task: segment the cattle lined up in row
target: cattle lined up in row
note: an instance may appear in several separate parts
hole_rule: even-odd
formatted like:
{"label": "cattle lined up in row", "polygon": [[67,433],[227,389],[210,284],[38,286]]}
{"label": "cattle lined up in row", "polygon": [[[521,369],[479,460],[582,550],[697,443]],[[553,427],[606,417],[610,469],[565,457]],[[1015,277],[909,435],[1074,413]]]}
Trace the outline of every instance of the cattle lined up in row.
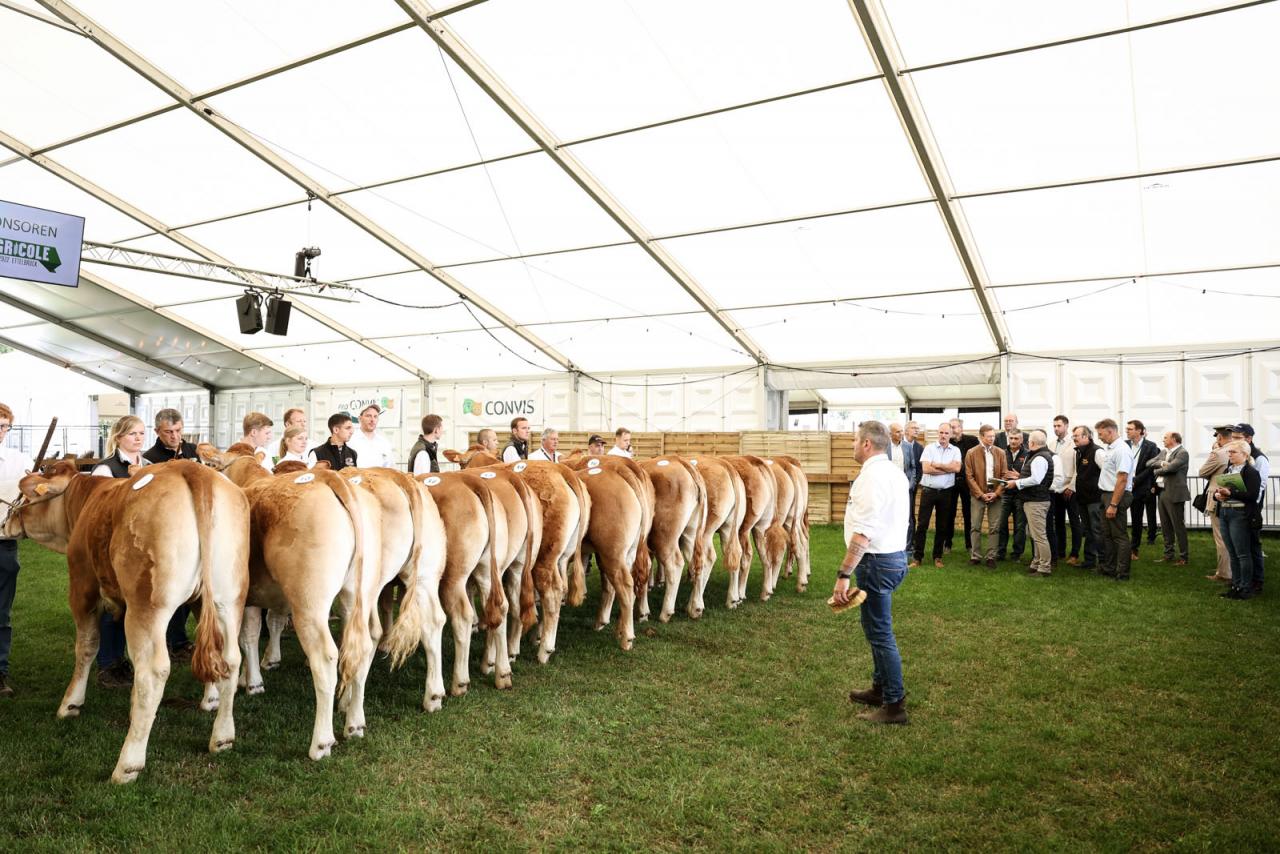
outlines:
{"label": "cattle lined up in row", "polygon": [[[192,671],[206,686],[201,708],[217,712],[209,750],[227,750],[234,742],[233,702],[237,685],[251,695],[265,691],[262,671],[279,662],[280,633],[289,617],[312,674],[316,703],[309,757],[320,760],[333,750],[335,700],[348,738],[365,735],[364,688],[378,648],[397,666],[423,647],[428,662],[423,709],[439,711],[445,696],[442,651],[444,625],[450,624],[456,650],[449,694],[459,697],[469,689],[472,628],[486,631],[480,669],[500,690],[512,687],[512,667],[530,630],[541,664],[554,655],[561,608],[584,603],[586,566],[594,559],[602,580],[597,630],[607,626],[618,603],[617,638],[624,651],[634,647],[636,622],[649,619],[649,590],[664,586],[658,620],[671,620],[682,580],[689,579],[688,616],[701,618],[718,536],[730,582],[726,605],[735,609],[744,599],[755,548],[764,566],[761,600],[771,597],[783,568],[795,567],[801,592],[808,580],[807,482],[796,460],[784,457],[670,455],[638,462],[624,457],[582,457],[566,462],[499,462],[478,448],[445,454],[460,470],[414,477],[389,468],[330,470],[289,461],[268,473],[248,445],[221,451],[202,444],[199,462],[182,461],[153,465],[119,481],[79,474],[71,462],[59,462],[21,480],[22,497],[4,520],[5,536],[26,536],[68,556],[72,612],[77,632],[74,674],[57,714],[74,717],[84,704],[89,669],[97,648],[99,610],[124,611],[127,643],[136,668],[129,733],[111,779],[128,783],[145,767],[147,738],[170,670],[164,630],[177,607],[190,602],[199,612]],[[270,633],[265,659],[259,655],[264,612]],[[337,644],[328,619],[335,608],[343,622]]]}

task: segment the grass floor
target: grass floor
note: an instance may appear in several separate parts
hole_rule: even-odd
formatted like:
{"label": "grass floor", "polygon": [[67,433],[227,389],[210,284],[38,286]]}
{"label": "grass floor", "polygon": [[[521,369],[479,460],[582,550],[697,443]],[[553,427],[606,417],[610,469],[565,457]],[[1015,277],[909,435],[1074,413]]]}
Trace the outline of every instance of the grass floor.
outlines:
{"label": "grass floor", "polygon": [[[938,849],[1107,850],[1167,848],[1261,850],[1280,847],[1280,588],[1247,603],[1219,599],[1219,586],[1204,579],[1214,549],[1208,535],[1192,535],[1192,567],[1153,564],[1160,549],[1149,549],[1125,585],[1064,566],[1050,579],[1029,579],[1011,562],[991,571],[949,554],[946,567],[913,569],[893,602],[913,724],[877,728],[859,721],[844,695],[869,682],[869,655],[855,616],[832,616],[823,605],[843,551],[838,528],[813,531],[814,582],[806,595],[784,581],[773,601],[724,610],[725,577],[717,570],[704,619],[641,624],[634,652],[620,652],[612,634],[591,631],[596,580],[585,607],[567,612],[553,662],[516,664],[514,691],[500,692],[476,676],[470,693],[430,716],[419,711],[425,666],[421,656],[398,673],[376,664],[366,705],[370,727],[364,741],[340,742],[329,760],[306,759],[313,705],[309,676],[295,639],[286,636],[284,667],[266,674],[268,694],[236,700],[237,744],[230,754],[206,754],[211,718],[188,703],[162,706],[152,735],[147,768],[137,783],[121,788],[107,783],[128,723],[128,695],[91,688],[81,718],[58,722],[54,714],[70,672],[73,638],[63,557],[23,542],[11,673],[20,694],[0,704],[0,849],[421,849],[566,847],[582,849],[923,850]],[[199,687],[184,667],[170,679],[167,697],[198,700]]]}

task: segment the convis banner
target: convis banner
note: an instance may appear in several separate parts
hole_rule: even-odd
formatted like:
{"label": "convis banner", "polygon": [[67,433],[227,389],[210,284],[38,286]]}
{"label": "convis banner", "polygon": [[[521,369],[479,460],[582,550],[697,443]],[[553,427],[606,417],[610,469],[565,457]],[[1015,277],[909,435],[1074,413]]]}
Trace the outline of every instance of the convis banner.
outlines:
{"label": "convis banner", "polygon": [[77,287],[85,218],[0,200],[0,276],[69,287]]}

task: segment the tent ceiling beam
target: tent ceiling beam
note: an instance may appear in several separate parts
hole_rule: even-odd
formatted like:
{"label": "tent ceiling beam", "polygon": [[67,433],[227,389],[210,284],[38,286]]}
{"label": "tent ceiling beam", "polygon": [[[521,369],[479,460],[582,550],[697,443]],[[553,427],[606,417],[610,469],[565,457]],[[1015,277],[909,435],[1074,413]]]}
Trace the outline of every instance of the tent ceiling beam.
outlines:
{"label": "tent ceiling beam", "polygon": [[74,363],[59,359],[51,355],[3,336],[0,336],[0,344],[42,360],[48,363],[74,372],[107,386],[121,390],[133,396],[142,393],[137,390],[123,384],[117,380],[111,379],[81,367]]}
{"label": "tent ceiling beam", "polygon": [[0,290],[0,302],[30,314],[74,334],[148,365],[184,381],[196,387],[214,391],[215,387],[203,379],[131,347],[109,338],[37,306],[17,298],[6,292]]}
{"label": "tent ceiling beam", "polygon": [[[250,134],[246,130],[205,103],[100,25],[63,0],[38,0],[46,9],[85,32],[98,45],[207,123],[352,223],[489,315],[526,342],[566,370],[575,370],[573,363],[545,342],[522,330],[502,311],[467,288],[446,272],[438,270],[432,262],[364,214],[350,206],[313,178]],[[380,355],[423,379],[426,374],[393,354],[377,348]],[[341,333],[371,348],[375,346],[353,334],[350,330],[342,329]]]}
{"label": "tent ceiling beam", "polygon": [[[869,49],[884,77],[884,82],[899,118],[933,195],[971,287],[995,347],[1002,352],[1008,350],[1009,334],[992,296],[986,289],[986,277],[959,204],[953,200],[954,189],[923,115],[923,109],[910,86],[910,80],[899,73],[902,63],[896,44],[884,36],[881,30],[883,18],[874,14],[866,0],[848,0]],[[875,11],[883,13],[878,4]]]}
{"label": "tent ceiling beam", "polygon": [[525,107],[487,65],[443,22],[431,20],[435,10],[421,0],[396,0],[398,4],[437,45],[490,96],[499,107],[528,134],[551,159],[608,215],[759,364],[767,362],[767,357],[761,347],[739,329],[739,325],[716,305],[709,295],[677,261],[641,227],[640,223],[607,191],[532,112]]}
{"label": "tent ceiling beam", "polygon": [[[29,146],[0,130],[0,143],[37,165],[125,215],[168,237],[197,256],[230,269],[235,267],[226,259],[184,234],[173,229],[162,222],[49,157],[32,153]],[[294,307],[312,319],[354,341],[400,368],[420,377],[425,376],[421,371],[396,355],[375,344],[361,340],[355,333],[305,303],[297,302]],[[245,284],[269,289],[261,280],[247,275]]]}
{"label": "tent ceiling beam", "polygon": [[81,269],[81,278],[118,296],[142,308],[155,313],[194,335],[212,342],[229,351],[245,356],[259,365],[270,369],[304,386],[315,385],[310,380],[286,367],[257,355],[227,339],[184,318],[167,308],[154,304],[127,290],[89,271]]}
{"label": "tent ceiling beam", "polygon": [[58,20],[44,16],[32,10],[19,5],[11,0],[0,0],[0,7],[25,16],[40,22],[72,33],[78,36],[85,35],[76,29]]}

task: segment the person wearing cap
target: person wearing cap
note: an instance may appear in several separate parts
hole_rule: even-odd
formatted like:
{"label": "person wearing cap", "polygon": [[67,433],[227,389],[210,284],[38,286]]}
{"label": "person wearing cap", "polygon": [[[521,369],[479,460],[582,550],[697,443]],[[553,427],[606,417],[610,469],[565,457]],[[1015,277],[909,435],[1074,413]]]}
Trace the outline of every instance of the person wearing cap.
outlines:
{"label": "person wearing cap", "polygon": [[1230,442],[1234,425],[1220,425],[1214,427],[1215,443],[1208,456],[1198,472],[1199,477],[1207,479],[1205,515],[1209,518],[1216,551],[1216,565],[1215,572],[1204,576],[1208,579],[1224,583],[1231,582],[1231,572],[1229,554],[1222,537],[1215,496],[1218,478],[1226,469],[1229,460],[1224,446]]}
{"label": "person wearing cap", "polygon": [[587,452],[588,456],[605,456],[605,440],[598,434],[592,434],[589,439]]}
{"label": "person wearing cap", "polygon": [[619,427],[615,432],[615,445],[609,450],[607,455],[614,456],[621,456],[629,458],[633,458],[633,451],[631,450],[632,438],[631,431],[624,427]]}
{"label": "person wearing cap", "polygon": [[557,450],[558,446],[558,431],[552,428],[545,428],[542,433],[540,447],[528,455],[528,459],[532,461],[543,461],[560,462],[560,456]]}
{"label": "person wearing cap", "polygon": [[[1233,438],[1237,438],[1247,443],[1251,460],[1260,475],[1260,488],[1258,500],[1259,513],[1265,506],[1266,490],[1270,472],[1269,459],[1253,442],[1255,431],[1249,423],[1241,423],[1233,426]],[[1264,556],[1261,543],[1261,528],[1250,529],[1251,543],[1251,552],[1253,560],[1253,593],[1261,592],[1263,584],[1263,566]]]}
{"label": "person wearing cap", "polygon": [[378,403],[370,403],[361,410],[359,416],[359,429],[355,430],[346,444],[357,453],[360,467],[379,467],[396,468],[396,463],[390,442],[376,430],[382,409]]}

